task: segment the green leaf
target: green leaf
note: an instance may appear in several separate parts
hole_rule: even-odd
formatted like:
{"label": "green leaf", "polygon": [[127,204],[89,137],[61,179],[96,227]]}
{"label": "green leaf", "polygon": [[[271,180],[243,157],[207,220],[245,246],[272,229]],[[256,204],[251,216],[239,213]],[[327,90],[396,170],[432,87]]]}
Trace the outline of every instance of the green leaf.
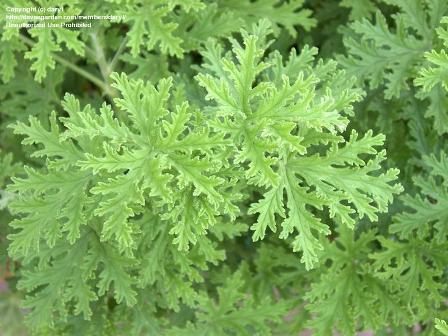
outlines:
{"label": "green leaf", "polygon": [[173,328],[169,331],[168,335],[205,335],[209,334],[218,335],[224,335],[230,332],[248,336],[252,334],[251,330],[261,334],[269,334],[272,330],[268,322],[279,323],[280,317],[286,310],[286,305],[282,302],[273,303],[269,298],[265,297],[259,302],[255,302],[251,297],[245,298],[244,291],[244,282],[241,270],[238,270],[227,279],[223,285],[217,288],[218,297],[217,301],[205,295],[200,296],[198,299],[199,308],[195,315],[197,319],[195,323],[188,322],[184,328]]}
{"label": "green leaf", "polygon": [[[406,195],[402,198],[405,206],[409,209],[394,216],[394,222],[391,226],[391,232],[396,233],[403,239],[412,238],[414,231],[423,239],[430,233],[432,227],[436,230],[435,238],[438,242],[442,242],[446,241],[448,232],[446,226],[448,218],[448,160],[445,153],[441,152],[439,159],[434,155],[423,157],[429,171],[429,177],[415,176],[413,180],[415,184],[422,192],[416,196]],[[438,183],[441,177],[443,180]]]}
{"label": "green leaf", "polygon": [[[425,316],[428,312],[429,302],[433,302],[438,305],[442,303],[444,299],[442,294],[446,287],[446,285],[438,281],[442,271],[443,266],[447,261],[447,257],[445,251],[446,247],[446,243],[429,242],[414,238],[412,238],[405,242],[389,240],[384,237],[379,237],[383,250],[372,254],[371,257],[374,261],[374,266],[377,273],[377,277],[389,281],[392,289],[396,294],[397,298],[401,304],[407,307],[411,312],[417,316]],[[425,295],[410,295],[417,292],[421,292]]]}
{"label": "green leaf", "polygon": [[30,30],[30,33],[33,37],[38,39],[38,41],[31,50],[25,53],[25,59],[35,60],[34,61],[30,69],[35,71],[35,81],[41,82],[43,78],[45,78],[47,74],[47,69],[54,69],[56,64],[54,59],[51,54],[54,52],[61,51],[61,48],[56,44],[52,35],[51,30],[47,29],[37,29],[35,28]]}
{"label": "green leaf", "polygon": [[448,326],[446,322],[442,320],[435,318],[434,320],[436,329],[442,334],[444,335],[448,335]]}
{"label": "green leaf", "polygon": [[169,4],[154,4],[146,4],[143,6],[134,6],[127,8],[124,13],[127,22],[132,22],[131,28],[129,34],[129,40],[128,45],[131,49],[132,55],[135,56],[139,54],[141,46],[144,45],[150,50],[159,44],[162,52],[175,56],[182,57],[183,49],[181,46],[182,40],[174,34],[178,24],[173,22],[166,22],[165,18],[175,5]]}
{"label": "green leaf", "polygon": [[[231,140],[235,151],[234,162],[244,168],[248,183],[265,189],[262,201],[252,203],[249,214],[260,213],[257,223],[252,226],[254,241],[264,237],[266,229],[276,230],[276,214],[284,218],[280,238],[287,239],[295,230],[297,235],[292,244],[294,251],[302,251],[302,260],[310,270],[318,261],[318,251],[322,248],[321,237],[330,234],[329,226],[321,221],[313,212],[329,209],[329,216],[339,223],[353,227],[355,222],[352,214],[357,212],[359,219],[367,215],[371,221],[377,221],[377,212],[385,212],[394,195],[402,191],[401,186],[393,182],[397,179],[398,170],[392,169],[380,175],[380,162],[385,159],[385,152],[378,152],[374,147],[383,145],[384,135],[372,136],[371,130],[360,140],[354,130],[343,148],[338,144],[345,141],[335,135],[346,129],[349,119],[344,115],[352,113],[351,105],[360,99],[361,93],[352,87],[353,81],[337,68],[335,61],[319,62],[315,67],[311,64],[315,51],[305,47],[302,54],[297,55],[293,52],[284,66],[280,55],[275,54],[264,57],[268,45],[267,38],[271,31],[267,21],[261,21],[250,33],[242,32],[243,44],[231,38],[232,54],[222,55],[222,49],[211,41],[204,52],[206,74],[201,73],[196,77],[199,83],[207,92],[206,100],[214,101],[210,108],[217,120],[213,122],[213,126]],[[319,150],[315,146],[320,140],[329,146]],[[359,158],[367,155],[374,156],[370,161]],[[295,76],[293,82],[288,76],[289,72]],[[283,202],[288,210],[289,215],[285,215]],[[329,133],[335,136],[329,143]]]}
{"label": "green leaf", "polygon": [[327,244],[324,258],[325,262],[331,261],[331,267],[322,269],[323,273],[318,281],[313,284],[311,289],[306,295],[306,299],[311,302],[307,308],[315,316],[307,323],[315,332],[324,335],[329,335],[337,331],[346,335],[355,335],[360,326],[366,329],[377,330],[384,320],[390,325],[398,322],[402,323],[408,318],[408,314],[404,306],[398,305],[389,289],[387,281],[376,278],[374,273],[367,263],[368,254],[375,239],[372,231],[363,233],[356,239],[352,232],[343,227],[335,243]]}

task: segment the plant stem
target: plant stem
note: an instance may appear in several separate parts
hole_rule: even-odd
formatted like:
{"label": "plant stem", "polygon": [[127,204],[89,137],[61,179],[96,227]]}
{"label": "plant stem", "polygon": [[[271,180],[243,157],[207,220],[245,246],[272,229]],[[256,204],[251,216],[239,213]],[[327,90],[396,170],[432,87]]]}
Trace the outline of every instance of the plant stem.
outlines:
{"label": "plant stem", "polygon": [[127,38],[124,38],[121,43],[117,51],[109,64],[110,71],[112,72],[119,58],[124,50],[126,46],[127,40]]}
{"label": "plant stem", "polygon": [[94,52],[93,56],[98,65],[99,68],[104,81],[109,89],[109,97],[116,97],[116,92],[110,85],[110,75],[113,70],[112,66],[113,66],[112,62],[109,64],[106,58],[103,46],[101,45],[101,41],[98,37],[98,31],[93,31],[90,35],[92,42],[92,49]]}
{"label": "plant stem", "polygon": [[92,41],[92,45],[94,53],[95,61],[96,61],[98,65],[103,78],[106,82],[108,80],[110,73],[109,67],[106,60],[103,48],[102,47],[96,31],[90,34],[90,36]]}

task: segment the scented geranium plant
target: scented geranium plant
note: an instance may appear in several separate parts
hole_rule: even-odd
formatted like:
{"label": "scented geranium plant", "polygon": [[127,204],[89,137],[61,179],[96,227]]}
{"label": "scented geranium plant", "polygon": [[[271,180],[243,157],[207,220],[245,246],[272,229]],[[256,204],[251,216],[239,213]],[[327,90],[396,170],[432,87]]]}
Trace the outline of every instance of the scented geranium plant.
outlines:
{"label": "scented geranium plant", "polygon": [[0,49],[0,242],[2,246],[0,332],[6,335],[258,335],[356,335],[362,331],[377,335],[435,335],[446,332],[446,287],[448,204],[448,160],[446,155],[448,42],[447,25],[448,4],[441,0],[286,1],[112,0],[102,2],[70,1],[23,1],[6,1],[3,7],[63,6],[65,15],[108,13],[119,19],[95,22],[90,29],[2,29]]}

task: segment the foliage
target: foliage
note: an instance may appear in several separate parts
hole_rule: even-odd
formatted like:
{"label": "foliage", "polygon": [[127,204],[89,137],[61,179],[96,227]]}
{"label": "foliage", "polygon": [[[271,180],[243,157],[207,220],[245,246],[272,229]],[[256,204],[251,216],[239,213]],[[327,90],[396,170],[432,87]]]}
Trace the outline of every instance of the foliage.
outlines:
{"label": "foliage", "polygon": [[[89,29],[16,29],[3,27],[6,17],[0,18],[0,239],[1,333],[8,335],[191,335],[295,335],[311,329],[314,335],[355,335],[364,330],[379,335],[409,335],[418,328],[421,335],[446,334],[448,180],[447,134],[448,130],[448,3],[443,0],[282,1],[276,0],[162,0],[52,1],[6,0],[0,5],[5,12],[7,7],[63,6],[65,15],[111,14],[119,20],[95,20]],[[56,22],[70,22],[56,14]]]}
{"label": "foliage", "polygon": [[436,325],[436,329],[440,331],[443,335],[448,335],[448,327],[445,321],[441,320],[440,320],[436,318],[435,321]]}

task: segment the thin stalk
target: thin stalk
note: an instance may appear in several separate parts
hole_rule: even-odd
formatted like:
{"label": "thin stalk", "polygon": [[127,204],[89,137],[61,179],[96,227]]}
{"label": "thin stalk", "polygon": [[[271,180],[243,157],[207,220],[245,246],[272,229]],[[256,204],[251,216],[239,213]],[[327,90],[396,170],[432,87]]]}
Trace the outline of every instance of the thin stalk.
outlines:
{"label": "thin stalk", "polygon": [[108,82],[108,80],[110,73],[109,67],[105,57],[105,54],[103,48],[97,35],[96,31],[90,34],[90,35],[92,42],[92,48],[94,52],[95,60],[97,63],[100,69],[100,71],[104,80]]}
{"label": "thin stalk", "polygon": [[121,43],[117,51],[109,64],[110,73],[111,72],[113,71],[118,60],[121,55],[125,49],[127,41],[127,38],[124,38]]}
{"label": "thin stalk", "polygon": [[91,48],[94,52],[94,58],[99,68],[104,81],[107,85],[109,89],[109,97],[116,97],[116,92],[110,85],[110,75],[112,72],[112,68],[111,63],[107,62],[103,46],[101,44],[97,31],[90,34],[92,44],[92,48]]}

